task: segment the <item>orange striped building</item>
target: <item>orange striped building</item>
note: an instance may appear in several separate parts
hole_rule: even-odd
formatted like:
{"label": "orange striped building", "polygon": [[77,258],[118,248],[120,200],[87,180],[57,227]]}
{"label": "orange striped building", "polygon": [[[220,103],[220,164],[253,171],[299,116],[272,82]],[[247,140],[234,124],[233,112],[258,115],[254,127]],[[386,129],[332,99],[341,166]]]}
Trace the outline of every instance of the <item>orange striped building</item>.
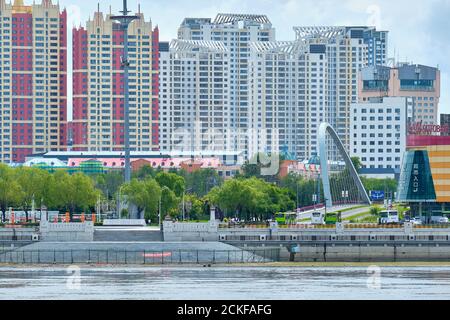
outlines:
{"label": "orange striped building", "polygon": [[407,150],[412,151],[427,151],[434,189],[435,189],[437,203],[450,203],[450,136],[409,136],[407,143]]}

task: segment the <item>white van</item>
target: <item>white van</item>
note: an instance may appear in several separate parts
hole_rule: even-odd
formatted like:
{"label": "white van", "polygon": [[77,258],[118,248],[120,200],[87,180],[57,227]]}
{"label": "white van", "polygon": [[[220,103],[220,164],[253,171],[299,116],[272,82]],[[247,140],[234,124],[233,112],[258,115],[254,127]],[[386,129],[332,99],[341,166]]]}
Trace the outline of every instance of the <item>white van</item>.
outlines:
{"label": "white van", "polygon": [[387,211],[382,211],[380,212],[380,216],[379,223],[382,224],[398,224],[400,221],[398,211],[390,210],[385,210]]}

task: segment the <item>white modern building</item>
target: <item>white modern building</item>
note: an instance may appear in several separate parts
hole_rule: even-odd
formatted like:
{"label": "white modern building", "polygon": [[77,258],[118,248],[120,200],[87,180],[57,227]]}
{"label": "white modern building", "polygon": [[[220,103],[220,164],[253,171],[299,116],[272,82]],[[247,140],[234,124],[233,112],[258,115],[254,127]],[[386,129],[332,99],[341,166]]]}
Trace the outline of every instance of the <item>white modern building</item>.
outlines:
{"label": "white modern building", "polygon": [[296,34],[296,39],[306,41],[310,43],[325,44],[327,48],[328,70],[328,99],[330,114],[328,121],[335,129],[346,147],[350,150],[350,104],[358,102],[358,76],[361,69],[371,64],[376,65],[386,63],[387,48],[387,32],[378,32],[372,27],[349,27],[341,26],[333,27],[323,26],[321,27],[293,27]]}
{"label": "white modern building", "polygon": [[251,44],[251,53],[249,79],[249,105],[251,112],[249,119],[251,128],[255,128],[253,139],[248,140],[251,152],[274,152],[285,151],[300,160],[309,159],[313,153],[317,153],[317,134],[320,124],[327,121],[329,117],[328,102],[328,64],[325,45],[309,44],[303,41],[295,41],[289,42],[282,41],[278,42],[255,42]]}
{"label": "white modern building", "polygon": [[250,42],[262,42],[275,41],[275,30],[267,16],[263,15],[237,14],[218,14],[214,20],[207,18],[186,18],[181,25],[178,31],[178,39],[183,40],[221,41],[229,51],[230,67],[228,78],[230,79],[229,97],[230,105],[230,125],[234,135],[232,148],[236,150],[243,150],[247,157],[251,157],[248,151],[248,140],[250,124],[249,95],[249,85],[248,81],[249,71],[250,47]]}
{"label": "white modern building", "polygon": [[193,153],[209,150],[231,150],[230,118],[230,66],[229,51],[221,41],[186,40],[173,40],[169,45],[163,43],[160,47],[160,147],[162,152],[179,151],[189,151]]}
{"label": "white modern building", "polygon": [[350,155],[353,157],[359,157],[363,166],[361,173],[366,175],[385,176],[393,177],[400,172],[403,155],[406,149],[408,110],[408,102],[406,97],[374,97],[363,103],[352,104],[351,109],[350,143],[351,145]]}

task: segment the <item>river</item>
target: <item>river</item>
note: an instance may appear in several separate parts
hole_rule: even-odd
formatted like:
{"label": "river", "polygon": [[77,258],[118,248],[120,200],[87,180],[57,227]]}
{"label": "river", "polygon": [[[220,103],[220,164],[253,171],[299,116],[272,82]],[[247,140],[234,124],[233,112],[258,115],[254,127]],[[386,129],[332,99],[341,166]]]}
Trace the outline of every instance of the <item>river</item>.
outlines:
{"label": "river", "polygon": [[450,267],[373,267],[369,269],[365,267],[213,267],[209,268],[191,267],[73,267],[69,269],[62,267],[0,267],[0,299],[89,299],[154,299],[201,300],[205,299],[222,300],[247,300],[286,299],[290,300],[345,299],[450,299]]}

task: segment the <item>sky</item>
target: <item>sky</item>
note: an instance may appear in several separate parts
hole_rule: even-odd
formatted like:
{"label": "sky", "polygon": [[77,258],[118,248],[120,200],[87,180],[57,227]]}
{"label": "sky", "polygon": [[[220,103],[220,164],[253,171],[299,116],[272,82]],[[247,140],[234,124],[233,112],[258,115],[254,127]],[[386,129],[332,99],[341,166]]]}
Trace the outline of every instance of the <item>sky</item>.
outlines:
{"label": "sky", "polygon": [[[294,40],[295,35],[292,28],[296,26],[343,25],[366,25],[375,26],[380,30],[389,30],[389,57],[401,62],[410,62],[439,67],[441,71],[441,88],[440,113],[450,113],[450,0],[260,0],[128,0],[128,8],[137,12],[139,2],[146,19],[151,19],[152,23],[159,26],[160,34],[160,41],[169,41],[176,38],[178,28],[185,17],[206,17],[213,18],[219,13],[233,13],[264,14],[268,16],[276,30],[276,40]],[[100,3],[101,11],[108,12],[111,4],[113,13],[117,13],[122,7],[122,0],[60,0],[60,5],[68,10],[69,30],[74,26],[85,25],[86,21],[97,9],[97,4]],[[70,116],[72,108],[70,87],[68,100]],[[69,58],[69,82],[71,79],[71,62]],[[70,31],[68,44],[72,43]],[[68,57],[72,56],[70,48]],[[31,1],[25,0],[27,4]]]}

